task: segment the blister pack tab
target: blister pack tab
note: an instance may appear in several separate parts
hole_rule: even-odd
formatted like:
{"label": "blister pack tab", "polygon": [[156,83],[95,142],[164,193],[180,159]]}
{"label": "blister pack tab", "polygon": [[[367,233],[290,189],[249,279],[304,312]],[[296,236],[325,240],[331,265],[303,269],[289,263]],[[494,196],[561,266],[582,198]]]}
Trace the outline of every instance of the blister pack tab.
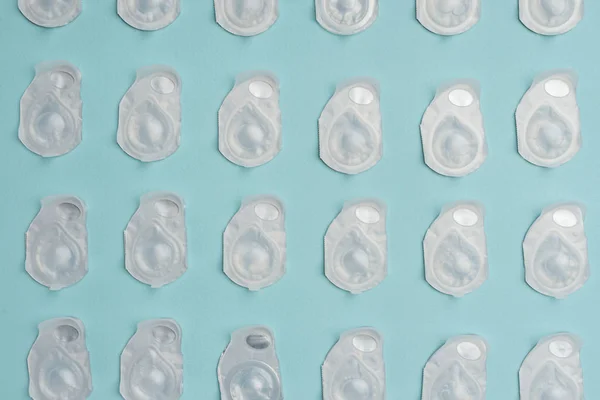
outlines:
{"label": "blister pack tab", "polygon": [[480,107],[480,90],[477,82],[468,80],[461,80],[439,88],[434,99],[425,112],[420,125],[425,163],[433,170],[439,174],[454,177],[461,177],[472,173],[482,165],[487,156],[487,145],[482,113]]}
{"label": "blister pack tab", "polygon": [[118,10],[118,15],[129,25],[139,30],[150,31],[158,30],[164,28],[174,22],[180,14],[180,0],[118,0],[117,6]]}
{"label": "blister pack tab", "polygon": [[119,106],[119,119],[117,141],[120,147],[130,156],[144,162],[148,162],[161,160],[171,155],[179,148],[181,132],[181,80],[177,72],[169,67],[156,65],[139,69],[134,83],[122,99]]}
{"label": "blister pack tab", "polygon": [[48,320],[41,323],[38,328],[38,336],[31,349],[27,359],[29,375],[29,396],[34,400],[55,400],[59,399],[78,400],[86,400],[92,391],[92,382],[89,355],[86,344],[84,323],[75,318],[66,317]]}
{"label": "blister pack tab", "polygon": [[581,342],[579,338],[569,333],[562,333],[542,338],[526,357],[519,371],[520,391],[520,400],[551,399],[584,400],[583,374],[580,359]]}
{"label": "blister pack tab", "polygon": [[20,104],[20,116],[19,139],[29,150],[43,157],[51,157],[58,156],[68,153],[80,144],[82,140],[82,103],[80,91],[81,87],[81,75],[79,70],[74,66],[66,62],[45,62],[37,65],[35,69],[36,75],[22,97]]}
{"label": "blister pack tab", "polygon": [[286,240],[284,208],[280,200],[271,196],[262,196],[245,199],[237,213],[233,216],[225,230],[223,238],[223,269],[225,274],[235,283],[252,291],[256,291],[273,284],[282,278],[286,271]]}
{"label": "blister pack tab", "polygon": [[519,0],[519,14],[521,22],[529,29],[536,33],[544,35],[556,35],[565,33],[571,30],[582,20],[584,13],[584,0]]}
{"label": "blister pack tab", "polygon": [[279,103],[279,84],[277,78],[272,74],[264,72],[257,72],[238,76],[234,87],[222,103],[218,114],[219,136],[219,149],[223,156],[233,163],[245,167],[254,167],[262,165],[270,161],[280,152],[282,145],[282,136],[281,113]]}
{"label": "blister pack tab", "polygon": [[18,0],[18,7],[22,14],[32,23],[47,28],[53,28],[66,25],[71,22],[79,16],[82,10],[82,0]]}
{"label": "blister pack tab", "polygon": [[276,353],[274,333],[266,326],[251,326],[236,330],[232,335],[230,342],[220,358],[218,366],[218,378],[222,400],[249,400],[254,399],[283,400],[282,384],[278,358]]}
{"label": "blister pack tab", "polygon": [[576,203],[565,203],[551,206],[543,210],[541,214],[528,231],[523,243],[524,258],[526,273],[526,281],[533,289],[545,295],[561,299],[566,297],[578,290],[584,285],[590,275],[587,240],[584,228],[584,208]]}
{"label": "blister pack tab", "polygon": [[580,114],[576,96],[577,76],[573,71],[564,70],[546,72],[537,77],[522,99],[516,111],[516,118],[518,142],[518,151],[523,158],[532,164],[544,167],[557,167],[572,159],[581,147],[581,137]]}
{"label": "blister pack tab", "polygon": [[27,273],[36,281],[52,290],[59,290],[79,282],[88,273],[88,239],[86,223],[87,213],[85,204],[79,198],[72,196],[48,196],[41,201],[41,209],[30,225],[26,235],[26,255],[25,264]]}
{"label": "blister pack tab", "polygon": [[357,295],[378,285],[387,277],[387,258],[386,207],[383,202],[373,199],[368,199],[346,203],[340,213],[329,226],[325,236],[325,274],[330,281],[338,287]]}
{"label": "blister pack tab", "polygon": [[423,244],[424,248],[425,272],[427,282],[438,291],[456,297],[460,297],[473,291],[479,287],[487,280],[489,267],[488,268],[486,237],[484,227],[484,209],[480,204],[473,202],[461,202],[444,207],[440,214],[427,231]]}
{"label": "blister pack tab", "polygon": [[148,400],[152,399],[169,400],[178,400],[183,392],[183,373],[182,330],[174,319],[154,319],[139,323],[136,332],[128,342],[121,356],[120,393],[125,400]]}
{"label": "blister pack tab", "polygon": [[127,271],[137,280],[154,288],[159,288],[178,279],[187,271],[187,240],[183,200],[176,194],[168,192],[151,192],[142,196],[140,200],[140,206],[130,220],[124,233],[125,241],[125,261]]}
{"label": "blister pack tab", "polygon": [[331,168],[339,172],[350,174],[358,174],[371,168],[381,159],[383,152],[383,146],[379,88],[375,81],[368,79],[356,79],[339,85],[335,93],[325,107],[319,119],[319,142],[320,158]]}
{"label": "blister pack tab", "polygon": [[423,380],[422,398],[435,400],[452,399],[484,400],[486,396],[487,375],[486,362],[488,345],[484,339],[476,335],[464,335],[451,338],[431,356],[424,369]]}
{"label": "blister pack tab", "polygon": [[252,36],[257,35],[267,30],[275,23],[278,18],[278,0],[214,0],[216,20],[219,25],[230,33],[240,36]]}
{"label": "blister pack tab", "polygon": [[428,30],[439,35],[455,35],[460,34],[470,29],[479,21],[481,13],[481,0],[417,0],[417,19]]}
{"label": "blister pack tab", "polygon": [[322,367],[323,400],[354,399],[383,400],[386,398],[385,369],[383,354],[383,340],[381,336],[375,329],[366,327],[347,331],[342,334],[339,340],[330,350]]}
{"label": "blister pack tab", "polygon": [[315,0],[316,16],[318,23],[325,29],[332,33],[340,35],[352,35],[363,31],[370,27],[378,17],[379,7],[379,0]]}

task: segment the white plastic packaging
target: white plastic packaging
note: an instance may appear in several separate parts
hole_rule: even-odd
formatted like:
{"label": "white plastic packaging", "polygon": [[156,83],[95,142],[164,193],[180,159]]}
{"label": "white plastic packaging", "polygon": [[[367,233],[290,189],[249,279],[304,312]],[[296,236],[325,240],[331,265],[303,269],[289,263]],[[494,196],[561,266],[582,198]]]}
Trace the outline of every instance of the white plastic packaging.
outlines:
{"label": "white plastic packaging", "polygon": [[139,30],[150,31],[158,30],[164,28],[174,22],[180,14],[180,0],[118,0],[117,6],[118,10],[118,15],[129,25]]}
{"label": "white plastic packaging", "polygon": [[340,35],[352,35],[363,31],[370,27],[378,17],[379,7],[379,0],[315,0],[316,16],[318,22],[323,28],[332,33]]}
{"label": "white plastic packaging", "polygon": [[286,272],[286,240],[284,208],[280,200],[271,196],[260,196],[245,199],[237,213],[232,218],[224,231],[223,240],[223,269],[225,274],[235,283],[252,291],[256,291],[273,284],[280,280]]}
{"label": "white plastic packaging", "polygon": [[481,0],[417,0],[417,19],[428,30],[439,35],[455,35],[460,34],[470,29],[479,21],[481,13]]}
{"label": "white plastic packaging", "polygon": [[473,291],[481,286],[488,277],[488,268],[486,237],[484,227],[484,210],[482,205],[474,202],[462,202],[445,206],[440,214],[427,231],[423,244],[424,248],[425,272],[427,282],[438,291],[456,297],[460,297]]}
{"label": "white plastic packaging", "polygon": [[170,67],[156,65],[138,69],[136,80],[120,102],[117,141],[120,147],[130,156],[144,162],[148,162],[161,160],[171,155],[179,148],[181,132],[181,80],[177,72]]}
{"label": "white plastic packaging", "polygon": [[183,392],[183,356],[181,348],[182,343],[182,330],[174,319],[154,319],[139,323],[135,334],[130,339],[122,353],[121,358],[120,385],[120,393],[125,400],[149,400],[153,399],[168,400],[178,400]]}
{"label": "white plastic packaging", "polygon": [[439,88],[434,99],[425,112],[420,125],[425,163],[433,170],[442,175],[454,177],[461,177],[472,173],[482,165],[487,156],[487,145],[482,113],[480,107],[480,89],[477,81],[467,80],[460,80]]}
{"label": "white plastic packaging", "polygon": [[240,36],[251,36],[259,34],[267,30],[275,23],[278,18],[278,0],[214,0],[216,20],[219,25],[230,33]]}
{"label": "white plastic packaging", "polygon": [[125,243],[125,262],[127,271],[137,280],[154,288],[159,288],[178,279],[187,271],[187,241],[184,206],[183,200],[177,195],[169,192],[151,192],[142,196],[140,200],[140,206],[130,220],[124,233]]}
{"label": "white plastic packaging", "polygon": [[488,345],[482,337],[475,335],[464,335],[451,338],[431,356],[424,369],[423,380],[422,398],[435,400],[456,399],[483,400],[486,398],[487,375],[486,363]]}
{"label": "white plastic packaging", "polygon": [[533,164],[544,167],[557,167],[572,159],[581,147],[581,137],[580,114],[576,96],[577,76],[573,71],[565,70],[556,70],[539,75],[525,94],[517,108],[516,115],[518,142],[518,151],[524,159]]}
{"label": "white plastic packaging", "polygon": [[381,283],[387,275],[387,260],[386,205],[377,199],[368,199],[346,203],[340,213],[329,226],[325,236],[325,274],[332,283],[342,289],[357,294],[373,288]]}
{"label": "white plastic packaging", "polygon": [[78,17],[82,10],[82,0],[18,0],[18,7],[22,14],[31,22],[37,25],[48,28],[53,28],[66,25]]}
{"label": "white plastic packaging", "polygon": [[27,359],[29,378],[29,396],[34,400],[86,400],[92,391],[92,381],[89,356],[86,344],[84,323],[75,318],[66,317],[47,320],[38,325],[39,334],[31,349]]}
{"label": "white plastic packaging", "polygon": [[325,107],[319,119],[319,144],[320,156],[324,163],[336,171],[348,174],[358,174],[371,168],[381,159],[383,152],[383,147],[379,89],[377,84],[374,80],[361,78],[345,82],[338,86],[335,93]]}
{"label": "white plastic packaging", "polygon": [[386,396],[385,367],[383,356],[383,340],[380,334],[373,328],[360,328],[350,330],[343,333],[338,341],[329,352],[322,367],[323,400],[359,399],[378,400],[385,400]]}
{"label": "white plastic packaging", "polygon": [[80,91],[81,87],[81,73],[75,66],[63,61],[59,62],[44,62],[37,65],[35,69],[36,75],[22,97],[20,104],[20,116],[19,139],[29,150],[43,157],[51,157],[58,156],[68,153],[80,144],[82,140],[82,103]]}
{"label": "white plastic packaging", "polygon": [[281,112],[279,105],[279,82],[273,74],[265,72],[254,72],[238,76],[234,87],[222,103],[218,114],[219,136],[219,151],[232,163],[245,167],[254,167],[262,165],[273,159],[281,151],[282,141]]}
{"label": "white plastic packaging", "polygon": [[231,337],[231,341],[220,358],[218,366],[218,378],[222,400],[249,400],[253,399],[262,400],[283,400],[281,375],[275,347],[275,339],[272,331],[267,326],[251,326],[236,330]]}
{"label": "white plastic packaging", "polygon": [[529,29],[536,33],[544,35],[556,35],[565,33],[571,30],[582,20],[584,13],[584,0],[519,0],[519,14],[521,22]]}
{"label": "white plastic packaging", "polygon": [[524,258],[526,273],[526,281],[533,289],[545,295],[560,299],[564,298],[578,290],[584,285],[590,275],[590,270],[588,259],[587,240],[584,229],[584,208],[576,203],[565,203],[551,206],[543,210],[540,216],[532,225],[527,233],[523,243]]}
{"label": "white plastic packaging", "polygon": [[40,210],[30,225],[26,234],[26,254],[25,265],[27,273],[36,281],[52,290],[59,290],[73,285],[83,279],[88,271],[87,259],[88,255],[88,242],[86,222],[87,215],[86,206],[79,198],[72,196],[49,196],[42,200]]}
{"label": "white plastic packaging", "polygon": [[519,371],[520,391],[520,400],[552,399],[577,400],[584,400],[583,374],[580,360],[581,342],[579,338],[569,333],[562,333],[542,338],[526,357]]}

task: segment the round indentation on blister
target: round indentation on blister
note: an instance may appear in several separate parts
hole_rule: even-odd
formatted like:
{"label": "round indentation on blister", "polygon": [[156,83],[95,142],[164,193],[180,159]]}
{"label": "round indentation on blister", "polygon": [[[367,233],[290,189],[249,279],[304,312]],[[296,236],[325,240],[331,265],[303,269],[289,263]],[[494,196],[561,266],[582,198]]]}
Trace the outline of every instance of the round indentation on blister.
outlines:
{"label": "round indentation on blister", "polygon": [[179,205],[173,201],[168,199],[161,199],[154,202],[154,207],[157,213],[161,216],[167,218],[171,218],[177,216],[179,213]]}
{"label": "round indentation on blister", "polygon": [[472,93],[468,90],[464,89],[454,89],[449,92],[448,97],[449,101],[454,105],[458,107],[467,107],[474,103],[474,97]]}
{"label": "round indentation on blister", "polygon": [[466,208],[461,208],[454,211],[453,216],[454,221],[460,225],[466,227],[471,227],[477,224],[479,218],[476,212]]}
{"label": "round indentation on blister", "polygon": [[251,334],[246,337],[246,343],[252,348],[256,350],[263,350],[268,348],[271,344],[271,340],[267,335],[260,333],[254,333],[256,334]]}
{"label": "round indentation on blister", "polygon": [[251,82],[248,87],[249,92],[255,97],[261,99],[265,99],[270,98],[273,94],[274,90],[272,86],[268,82],[260,80],[256,80]]}
{"label": "round indentation on blister", "polygon": [[373,399],[372,387],[366,380],[359,378],[351,378],[345,380],[342,384],[342,392],[343,396],[341,397],[345,400],[356,400]]}
{"label": "round indentation on blister", "polygon": [[555,356],[561,358],[566,358],[572,355],[573,351],[573,344],[566,340],[562,339],[558,340],[554,340],[550,342],[548,347],[550,352]]}
{"label": "round indentation on blister", "polygon": [[463,358],[470,361],[476,361],[481,357],[482,353],[480,348],[475,344],[471,342],[462,342],[457,345],[456,349],[459,355]]}
{"label": "round indentation on blister", "polygon": [[152,329],[152,336],[156,342],[157,342],[161,345],[168,345],[174,342],[177,336],[176,332],[170,327],[163,325],[158,325]]}
{"label": "round indentation on blister", "polygon": [[279,211],[277,207],[272,204],[268,203],[260,203],[255,205],[254,210],[255,214],[261,219],[267,221],[272,221],[276,220],[279,216]]}
{"label": "round indentation on blister", "polygon": [[55,87],[59,89],[68,89],[75,82],[75,78],[69,73],[65,71],[55,71],[50,73],[50,80]]}
{"label": "round indentation on blister", "polygon": [[280,388],[279,383],[275,374],[266,364],[259,362],[247,362],[234,369],[231,373],[231,377],[228,381],[228,390],[232,399],[247,400],[280,399]]}
{"label": "round indentation on blister", "polygon": [[370,89],[361,86],[357,86],[350,89],[349,93],[349,97],[351,101],[359,105],[368,105],[373,102],[375,97],[373,93]]}
{"label": "round indentation on blister", "polygon": [[548,79],[544,84],[544,89],[546,93],[553,97],[560,98],[567,97],[570,93],[571,89],[568,83],[561,79]]}
{"label": "round indentation on blister", "polygon": [[80,334],[78,329],[70,325],[61,325],[55,328],[54,334],[55,338],[61,342],[65,343],[69,343],[74,341],[78,339]]}
{"label": "round indentation on blister", "polygon": [[56,209],[59,216],[63,219],[68,221],[72,221],[78,219],[82,214],[81,210],[77,205],[68,202],[64,202],[57,205]]}
{"label": "round indentation on blister", "polygon": [[358,206],[355,211],[355,215],[357,219],[364,223],[371,224],[379,222],[381,217],[379,211],[375,208],[371,206]]}
{"label": "round indentation on blister", "polygon": [[370,335],[366,334],[358,334],[352,338],[352,343],[354,347],[358,350],[362,352],[367,352],[367,353],[375,351],[377,348],[377,340]]}
{"label": "round indentation on blister", "polygon": [[151,79],[151,86],[153,90],[160,94],[170,94],[174,92],[177,85],[172,79],[164,75],[158,75]]}
{"label": "round indentation on blister", "polygon": [[559,209],[553,212],[552,218],[554,222],[558,225],[564,228],[572,228],[577,224],[578,220],[576,215],[572,211],[565,209]]}

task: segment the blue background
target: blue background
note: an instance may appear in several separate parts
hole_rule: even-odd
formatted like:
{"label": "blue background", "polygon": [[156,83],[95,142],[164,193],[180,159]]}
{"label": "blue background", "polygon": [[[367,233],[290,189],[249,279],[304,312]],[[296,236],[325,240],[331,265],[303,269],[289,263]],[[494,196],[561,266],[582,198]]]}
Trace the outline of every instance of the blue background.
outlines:
{"label": "blue background", "polygon": [[[174,317],[183,327],[184,399],[219,399],[215,367],[232,331],[247,324],[268,324],[275,332],[286,399],[321,399],[320,364],[343,330],[372,324],[384,335],[388,399],[420,399],[422,369],[430,355],[450,336],[469,332],[483,335],[489,343],[487,400],[518,399],[518,370],[525,355],[543,335],[568,330],[582,337],[586,398],[600,399],[600,347],[597,305],[600,299],[597,265],[600,234],[600,137],[598,133],[599,54],[597,48],[600,1],[586,1],[586,16],[576,29],[560,37],[538,37],[518,22],[518,1],[484,1],[481,21],[467,34],[446,38],[429,33],[416,21],[414,0],[381,0],[379,19],[364,34],[341,38],[325,31],[315,21],[313,0],[280,0],[280,18],[268,32],[252,38],[234,37],[215,24],[212,0],[183,0],[181,16],[171,26],[156,32],[140,32],[125,24],[116,14],[116,0],[84,0],[83,13],[73,23],[54,30],[34,26],[19,13],[16,0],[0,1],[0,178],[3,212],[0,224],[2,254],[0,398],[13,400],[26,399],[28,382],[26,358],[40,321],[59,316],[76,316],[85,323],[94,384],[91,400],[119,399],[119,356],[140,319]],[[517,154],[514,110],[536,74],[546,69],[573,67],[580,75],[578,95],[582,116],[583,148],[572,161],[553,171],[530,165]],[[542,208],[556,201],[579,200],[589,208],[586,221],[592,276],[583,288],[562,302],[547,298],[530,289],[524,281],[521,243],[527,230]],[[480,80],[489,156],[480,170],[463,179],[440,177],[424,165],[419,129],[420,119],[440,83],[461,77]],[[384,157],[373,169],[358,176],[347,177],[328,168],[318,158],[317,119],[338,82],[356,76],[368,76],[380,80],[384,136]],[[422,240],[426,230],[445,203],[462,199],[475,199],[485,204],[490,266],[489,280],[477,291],[459,300],[435,292],[424,280]],[[280,79],[284,150],[268,165],[248,170],[229,163],[217,150],[217,111],[238,73],[258,69],[272,70]],[[183,77],[181,149],[164,161],[144,165],[126,155],[116,144],[118,105],[140,67],[157,63],[174,66]],[[379,287],[355,297],[334,287],[323,274],[323,234],[346,200],[367,196],[379,197],[388,204],[389,276]],[[19,101],[39,62],[66,59],[80,68],[83,76],[83,143],[71,153],[55,159],[43,159],[28,151],[18,140]],[[222,232],[245,196],[264,193],[276,194],[287,208],[288,272],[280,282],[256,294],[234,285],[222,272]],[[189,271],[175,283],[154,291],[132,278],[124,268],[123,231],[143,193],[153,190],[174,190],[186,200]],[[26,275],[24,234],[39,208],[42,196],[73,193],[88,203],[89,273],[78,285],[53,294]]]}

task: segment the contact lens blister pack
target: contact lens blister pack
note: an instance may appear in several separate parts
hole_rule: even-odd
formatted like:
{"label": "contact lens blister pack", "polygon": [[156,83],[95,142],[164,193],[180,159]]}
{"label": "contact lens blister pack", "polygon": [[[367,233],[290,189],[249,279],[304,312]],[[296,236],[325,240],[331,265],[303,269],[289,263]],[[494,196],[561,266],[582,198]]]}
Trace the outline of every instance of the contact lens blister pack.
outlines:
{"label": "contact lens blister pack", "polygon": [[340,35],[352,35],[363,31],[367,29],[374,23],[378,16],[379,10],[379,0],[315,0],[316,16],[318,23],[325,29],[332,33]]}
{"label": "contact lens blister pack", "polygon": [[267,30],[275,23],[278,18],[278,4],[279,0],[262,0],[258,1],[252,0],[214,0],[215,13],[217,23],[224,29],[233,34],[240,36],[253,36],[261,33]]}
{"label": "contact lens blister pack", "polygon": [[441,35],[456,35],[464,32],[472,28],[479,21],[481,13],[481,0],[417,0],[417,19],[425,28],[434,33]]}
{"label": "contact lens blister pack", "polygon": [[174,22],[180,14],[181,0],[117,0],[117,11],[119,16],[129,25],[137,29],[147,31],[152,31],[164,28]]}
{"label": "contact lens blister pack", "polygon": [[584,13],[584,0],[519,0],[519,16],[521,21],[527,28],[536,33],[544,35],[556,35],[565,33],[571,30],[582,20]]}
{"label": "contact lens blister pack", "polygon": [[82,11],[82,0],[18,0],[18,6],[20,11],[28,20],[37,25],[48,28],[54,28],[66,25],[78,17]]}

